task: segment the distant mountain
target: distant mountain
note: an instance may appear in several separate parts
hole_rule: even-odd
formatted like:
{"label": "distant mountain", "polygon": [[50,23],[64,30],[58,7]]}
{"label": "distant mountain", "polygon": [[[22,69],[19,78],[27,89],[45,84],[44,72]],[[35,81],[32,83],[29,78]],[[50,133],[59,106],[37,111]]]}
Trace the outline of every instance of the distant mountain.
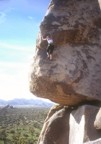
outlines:
{"label": "distant mountain", "polygon": [[6,101],[1,99],[0,100],[0,105],[3,106],[7,105],[18,106],[28,106],[41,107],[50,107],[55,103],[44,101],[46,100],[38,99],[15,99]]}

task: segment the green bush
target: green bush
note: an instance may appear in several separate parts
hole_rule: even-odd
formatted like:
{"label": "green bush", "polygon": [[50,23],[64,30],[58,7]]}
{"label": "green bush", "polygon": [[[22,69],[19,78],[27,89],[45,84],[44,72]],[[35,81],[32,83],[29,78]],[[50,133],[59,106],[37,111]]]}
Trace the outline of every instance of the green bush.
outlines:
{"label": "green bush", "polygon": [[13,108],[15,109],[10,109],[4,112],[2,111],[0,111],[0,144],[37,144],[38,138],[41,130],[48,111],[48,109],[32,108]]}

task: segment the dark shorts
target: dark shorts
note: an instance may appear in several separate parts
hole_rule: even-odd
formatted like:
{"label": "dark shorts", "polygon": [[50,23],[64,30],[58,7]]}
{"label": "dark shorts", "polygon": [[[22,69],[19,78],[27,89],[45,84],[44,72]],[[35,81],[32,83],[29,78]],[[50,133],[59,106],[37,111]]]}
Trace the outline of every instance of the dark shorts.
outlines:
{"label": "dark shorts", "polygon": [[52,54],[54,49],[54,45],[53,44],[49,44],[47,48],[47,53]]}

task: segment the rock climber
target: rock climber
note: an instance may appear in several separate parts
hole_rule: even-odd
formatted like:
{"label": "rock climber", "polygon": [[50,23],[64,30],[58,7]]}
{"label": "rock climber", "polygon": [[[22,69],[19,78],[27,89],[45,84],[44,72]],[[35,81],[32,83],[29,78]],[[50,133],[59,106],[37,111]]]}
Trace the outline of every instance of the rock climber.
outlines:
{"label": "rock climber", "polygon": [[47,40],[48,45],[46,50],[47,52],[47,56],[51,61],[53,58],[53,56],[52,56],[54,48],[54,45],[52,37],[49,35],[47,35],[44,39],[42,36],[42,40]]}

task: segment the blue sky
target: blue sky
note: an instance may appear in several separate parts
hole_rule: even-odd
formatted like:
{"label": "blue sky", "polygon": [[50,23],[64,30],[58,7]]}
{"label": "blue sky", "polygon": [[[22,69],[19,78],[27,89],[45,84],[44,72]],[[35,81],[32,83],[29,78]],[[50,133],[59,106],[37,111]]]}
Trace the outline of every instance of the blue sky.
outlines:
{"label": "blue sky", "polygon": [[29,92],[29,84],[28,82],[29,78],[30,66],[32,62],[32,58],[34,54],[35,48],[35,44],[37,36],[39,29],[40,22],[41,22],[47,10],[50,0],[0,0],[0,99],[7,99],[5,100],[16,98],[23,98],[21,97],[27,98],[31,98],[35,97]]}

